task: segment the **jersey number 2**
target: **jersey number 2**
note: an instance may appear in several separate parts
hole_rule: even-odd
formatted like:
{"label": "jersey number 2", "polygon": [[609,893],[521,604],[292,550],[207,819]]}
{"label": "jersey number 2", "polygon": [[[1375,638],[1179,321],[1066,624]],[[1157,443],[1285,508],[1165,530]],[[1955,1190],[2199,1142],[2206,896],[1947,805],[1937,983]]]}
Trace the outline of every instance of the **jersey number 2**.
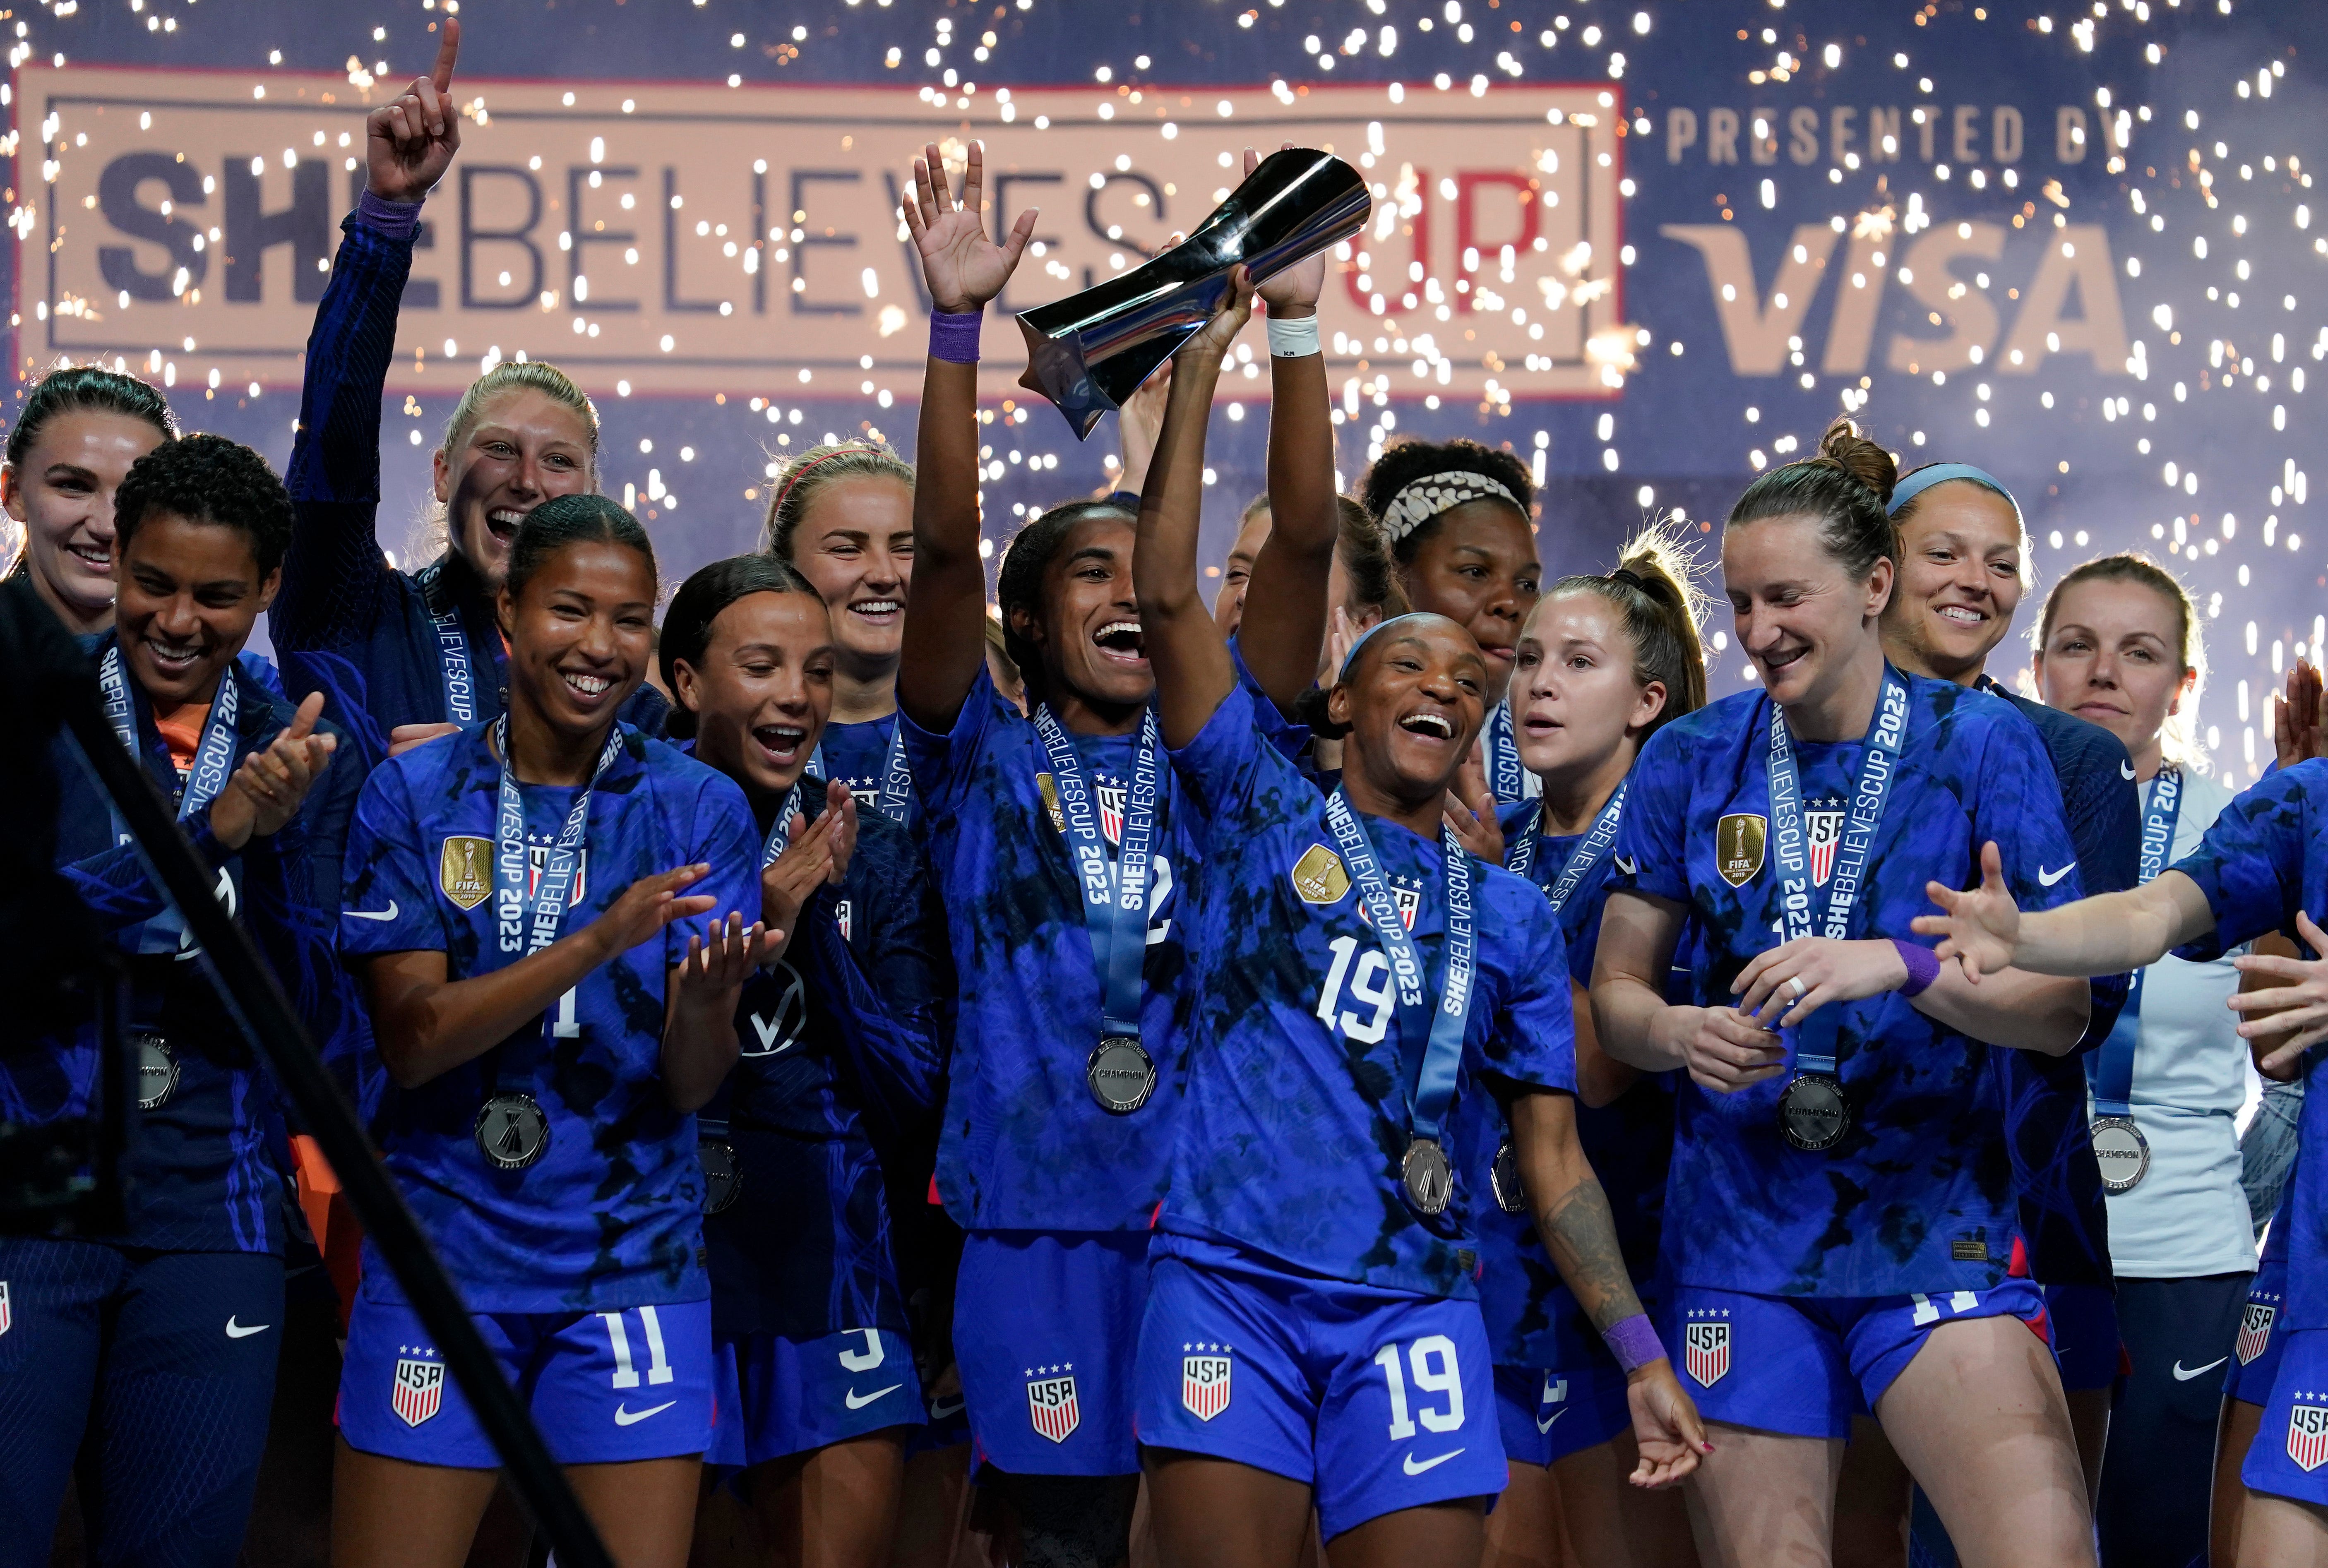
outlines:
{"label": "jersey number 2", "polygon": [[1451,1432],[1462,1428],[1465,1414],[1457,1348],[1446,1335],[1430,1335],[1416,1338],[1407,1347],[1406,1360],[1418,1391],[1446,1395],[1447,1409],[1422,1408],[1411,1413],[1405,1376],[1402,1370],[1400,1347],[1394,1343],[1383,1347],[1375,1358],[1385,1375],[1392,1418],[1388,1435],[1395,1442],[1417,1436],[1416,1421],[1433,1432]]}

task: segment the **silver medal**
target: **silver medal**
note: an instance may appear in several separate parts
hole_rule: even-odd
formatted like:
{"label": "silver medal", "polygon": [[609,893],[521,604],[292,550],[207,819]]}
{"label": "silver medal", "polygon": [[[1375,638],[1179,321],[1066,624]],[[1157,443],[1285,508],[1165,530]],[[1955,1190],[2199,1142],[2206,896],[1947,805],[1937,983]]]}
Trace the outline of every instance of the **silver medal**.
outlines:
{"label": "silver medal", "polygon": [[1442,1147],[1434,1140],[1417,1138],[1411,1141],[1402,1162],[1402,1178],[1407,1200],[1417,1213],[1429,1217],[1445,1213],[1452,1197],[1451,1168]]}
{"label": "silver medal", "polygon": [[130,1036],[137,1053],[136,1075],[138,1108],[145,1113],[158,1110],[169,1101],[178,1083],[180,1068],[163,1035],[140,1031]]}
{"label": "silver medal", "polygon": [[2114,1195],[2130,1191],[2145,1177],[2152,1155],[2145,1137],[2130,1116],[2106,1115],[2095,1118],[2091,1125],[2092,1145],[2105,1190]]}
{"label": "silver medal", "polygon": [[699,1139],[699,1160],[706,1181],[702,1213],[714,1216],[728,1208],[740,1194],[742,1181],[740,1166],[733,1143],[722,1137],[703,1137]]}
{"label": "silver medal", "polygon": [[550,1128],[545,1113],[531,1094],[512,1092],[494,1094],[479,1109],[473,1133],[481,1153],[495,1168],[506,1170],[522,1170],[540,1160],[550,1141]]}
{"label": "silver medal", "polygon": [[1153,1094],[1157,1072],[1152,1059],[1136,1037],[1118,1034],[1103,1037],[1087,1060],[1087,1084],[1094,1099],[1104,1110],[1114,1114],[1129,1114],[1141,1109]]}
{"label": "silver medal", "polygon": [[1526,1200],[1512,1140],[1507,1136],[1501,1141],[1490,1169],[1490,1183],[1496,1201],[1505,1213],[1518,1215],[1526,1212]]}

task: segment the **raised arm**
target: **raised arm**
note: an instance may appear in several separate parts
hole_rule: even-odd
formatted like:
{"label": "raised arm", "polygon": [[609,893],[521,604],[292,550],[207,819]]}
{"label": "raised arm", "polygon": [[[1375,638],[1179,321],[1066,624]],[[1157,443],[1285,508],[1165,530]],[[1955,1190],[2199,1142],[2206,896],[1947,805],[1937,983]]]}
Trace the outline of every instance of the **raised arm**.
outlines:
{"label": "raised arm", "polygon": [[[1271,529],[1253,568],[1238,637],[1246,666],[1281,711],[1287,713],[1315,680],[1328,613],[1328,587],[1338,530],[1330,401],[1316,319],[1328,258],[1324,251],[1272,277],[1258,289],[1268,313],[1272,386],[1267,464]],[[1244,158],[1248,177],[1260,164],[1256,151],[1247,147]],[[1298,352],[1281,354],[1280,339],[1306,338],[1281,345]]]}
{"label": "raised arm", "polygon": [[2187,876],[2173,869],[2137,889],[2086,898],[2042,913],[2023,914],[2003,879],[2000,852],[1992,841],[1982,850],[1983,879],[1979,887],[1963,893],[1931,881],[1926,892],[1945,913],[1918,917],[1911,925],[1917,934],[1944,937],[1936,951],[1941,959],[1959,958],[1965,979],[1974,984],[2009,967],[2034,974],[2082,977],[2133,971],[2155,962],[2173,948],[2196,940],[2215,929],[2214,915],[2199,886]]}
{"label": "raised arm", "polygon": [[[939,340],[944,327],[934,322],[918,423],[914,514],[915,553],[913,591],[907,596],[896,699],[905,713],[925,730],[949,731],[985,661],[986,571],[981,557],[976,353]],[[971,142],[961,202],[953,199],[937,146],[931,143],[915,166],[912,191],[900,209],[918,251],[933,309],[944,315],[976,317],[1008,282],[1030,238],[1037,209],[1022,212],[1000,246],[989,238],[983,222],[982,143]]]}
{"label": "raised arm", "polygon": [[436,65],[394,101],[371,113],[366,121],[367,188],[360,207],[342,224],[344,233],[306,345],[300,417],[285,479],[295,505],[295,528],[270,624],[277,647],[293,650],[334,643],[360,632],[374,602],[358,586],[379,581],[388,570],[376,536],[382,389],[393,356],[398,316],[423,201],[448,167],[459,145],[459,118],[450,97],[460,33],[458,20],[446,16]]}
{"label": "raised arm", "polygon": [[1226,645],[1197,588],[1197,554],[1207,420],[1223,360],[1252,311],[1253,290],[1240,267],[1217,314],[1177,352],[1166,412],[1142,496],[1132,568],[1144,647],[1156,680],[1158,713],[1166,745],[1178,749],[1191,743],[1236,683]]}

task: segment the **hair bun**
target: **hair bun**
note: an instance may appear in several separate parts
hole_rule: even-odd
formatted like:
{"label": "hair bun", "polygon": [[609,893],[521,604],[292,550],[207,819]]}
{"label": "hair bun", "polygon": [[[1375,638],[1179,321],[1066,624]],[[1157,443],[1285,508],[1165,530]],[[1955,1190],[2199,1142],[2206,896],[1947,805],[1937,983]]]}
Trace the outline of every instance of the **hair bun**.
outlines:
{"label": "hair bun", "polygon": [[1866,437],[1848,417],[1838,417],[1823,433],[1816,455],[1808,461],[1836,468],[1865,486],[1887,507],[1899,477],[1899,468],[1888,450]]}

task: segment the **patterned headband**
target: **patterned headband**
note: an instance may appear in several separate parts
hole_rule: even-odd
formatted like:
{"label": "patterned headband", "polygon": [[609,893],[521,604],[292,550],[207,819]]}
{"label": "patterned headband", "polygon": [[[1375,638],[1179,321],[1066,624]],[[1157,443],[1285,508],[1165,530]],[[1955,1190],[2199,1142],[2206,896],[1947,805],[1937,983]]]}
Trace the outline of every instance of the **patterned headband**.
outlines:
{"label": "patterned headband", "polygon": [[1387,545],[1394,545],[1440,515],[1464,502],[1485,499],[1500,499],[1525,516],[1527,511],[1507,486],[1496,479],[1476,472],[1458,470],[1434,474],[1416,479],[1402,488],[1386,507],[1381,521]]}

